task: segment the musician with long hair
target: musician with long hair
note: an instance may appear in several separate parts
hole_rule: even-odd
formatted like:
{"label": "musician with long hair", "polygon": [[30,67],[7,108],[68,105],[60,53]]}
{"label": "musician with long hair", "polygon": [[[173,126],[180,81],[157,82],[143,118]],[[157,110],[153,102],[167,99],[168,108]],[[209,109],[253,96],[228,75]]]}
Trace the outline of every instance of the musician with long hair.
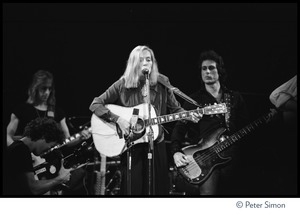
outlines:
{"label": "musician with long hair", "polygon": [[48,71],[44,70],[39,70],[33,75],[33,79],[28,90],[28,98],[26,103],[18,104],[14,109],[11,114],[10,121],[7,127],[7,145],[10,145],[16,139],[16,136],[20,136],[23,134],[25,126],[32,120],[36,118],[53,118],[56,122],[60,124],[64,133],[65,137],[70,137],[69,130],[66,123],[66,116],[64,111],[56,105],[55,89],[54,78],[52,73]]}
{"label": "musician with long hair", "polygon": [[[90,106],[90,110],[98,117],[108,122],[115,123],[122,131],[125,136],[129,134],[130,124],[129,120],[123,116],[115,113],[105,106],[108,104],[113,104],[124,107],[133,107],[147,102],[148,94],[145,75],[142,71],[147,71],[149,75],[151,105],[154,107],[157,116],[166,115],[168,110],[173,113],[184,111],[180,104],[176,99],[172,91],[160,82],[170,83],[168,77],[159,73],[157,61],[153,52],[148,46],[143,45],[139,45],[131,51],[124,74],[103,93],[99,96],[94,98]],[[147,195],[147,185],[148,181],[147,176],[147,162],[148,142],[144,142],[133,145],[130,149],[132,154],[131,169],[131,195]],[[154,142],[154,176],[155,195],[168,195],[169,187],[167,154],[164,139],[163,129],[159,125],[159,133]],[[122,171],[122,179],[121,190],[123,196],[128,194],[126,183],[126,153],[122,153],[121,157]],[[199,115],[195,114],[188,120],[199,121]]]}
{"label": "musician with long hair", "polygon": [[[17,105],[14,109],[11,114],[10,121],[7,127],[7,145],[9,146],[15,139],[19,139],[22,135],[24,131],[25,126],[32,120],[36,118],[51,118],[55,120],[61,127],[63,131],[66,138],[70,137],[70,133],[68,127],[66,123],[66,115],[64,111],[60,107],[56,105],[55,88],[54,77],[52,73],[46,70],[39,70],[33,75],[33,79],[28,90],[28,98],[26,102]],[[87,139],[91,136],[85,129],[82,133],[84,138]]]}
{"label": "musician with long hair", "polygon": [[[50,71],[44,70],[39,70],[35,73],[34,73],[32,81],[27,91],[28,95],[27,101],[19,104],[12,110],[9,123],[7,126],[7,146],[9,146],[16,140],[20,140],[23,136],[24,130],[27,124],[31,121],[37,118],[41,119],[46,118],[52,119],[59,125],[63,132],[64,138],[59,144],[62,144],[65,139],[70,138],[70,134],[69,129],[66,122],[66,115],[63,109],[56,104],[54,75]],[[68,142],[68,147],[63,147],[66,154],[72,152],[74,146],[91,137],[90,133],[86,128],[80,132],[80,138],[78,138]],[[32,162],[34,167],[44,162],[45,161],[38,156],[36,156],[32,152]],[[81,175],[85,174],[80,168],[75,172],[77,173],[81,171],[83,172]],[[76,177],[72,177],[71,183],[76,179]]]}

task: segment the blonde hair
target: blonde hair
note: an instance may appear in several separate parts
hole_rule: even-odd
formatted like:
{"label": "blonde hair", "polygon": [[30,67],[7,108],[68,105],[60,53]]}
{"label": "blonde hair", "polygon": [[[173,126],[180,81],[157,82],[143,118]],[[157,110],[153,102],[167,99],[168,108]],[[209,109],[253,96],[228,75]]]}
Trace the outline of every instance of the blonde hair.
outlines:
{"label": "blonde hair", "polygon": [[149,79],[150,81],[150,85],[156,85],[159,74],[157,63],[153,51],[149,47],[144,45],[144,46],[139,45],[132,50],[129,56],[129,57],[125,71],[122,77],[120,77],[125,79],[125,87],[128,88],[134,88],[138,87],[139,80],[140,62],[140,54],[145,50],[149,51],[151,55],[152,65],[151,71]]}

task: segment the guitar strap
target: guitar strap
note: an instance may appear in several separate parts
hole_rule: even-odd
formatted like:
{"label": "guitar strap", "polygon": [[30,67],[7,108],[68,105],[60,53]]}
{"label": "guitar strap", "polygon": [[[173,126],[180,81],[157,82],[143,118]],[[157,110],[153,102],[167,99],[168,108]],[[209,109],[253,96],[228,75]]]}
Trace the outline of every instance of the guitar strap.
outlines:
{"label": "guitar strap", "polygon": [[177,88],[166,82],[165,81],[164,79],[160,78],[159,77],[158,82],[165,86],[176,94],[190,103],[195,105],[196,106],[201,107],[201,105],[200,105],[194,100],[182,92]]}
{"label": "guitar strap", "polygon": [[231,110],[231,101],[230,97],[231,98],[229,93],[224,93],[224,98],[227,109],[227,112],[225,114],[225,121],[228,132],[230,129],[230,125],[229,127],[230,122]]}

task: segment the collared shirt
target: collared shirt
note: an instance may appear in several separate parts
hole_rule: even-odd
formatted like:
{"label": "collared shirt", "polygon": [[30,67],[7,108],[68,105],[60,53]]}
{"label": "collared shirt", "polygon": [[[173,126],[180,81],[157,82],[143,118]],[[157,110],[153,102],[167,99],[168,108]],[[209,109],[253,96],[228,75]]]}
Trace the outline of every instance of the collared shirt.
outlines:
{"label": "collared shirt", "polygon": [[[136,88],[125,88],[125,81],[123,77],[114,83],[102,94],[98,97],[95,97],[93,101],[90,106],[90,110],[98,116],[103,119],[110,122],[116,122],[119,116],[113,113],[107,108],[104,106],[107,104],[113,104],[125,107],[133,107],[138,105],[144,103],[144,98],[142,94],[142,86],[140,85]],[[176,99],[172,91],[164,86],[159,82],[155,85],[150,87],[150,94],[151,104],[154,108],[157,116],[162,116],[171,113],[176,113],[184,111],[180,104]],[[160,125],[159,137],[158,137],[156,142],[159,142],[163,140],[163,132]],[[169,83],[168,77],[161,74],[158,79],[163,79],[164,81]]]}

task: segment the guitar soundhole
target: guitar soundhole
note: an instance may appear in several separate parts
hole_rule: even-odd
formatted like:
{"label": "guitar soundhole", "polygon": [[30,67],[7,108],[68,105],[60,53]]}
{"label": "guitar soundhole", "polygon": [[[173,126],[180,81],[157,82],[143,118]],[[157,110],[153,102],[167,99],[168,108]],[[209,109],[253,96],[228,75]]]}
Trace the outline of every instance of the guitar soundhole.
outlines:
{"label": "guitar soundhole", "polygon": [[140,133],[145,129],[145,125],[144,121],[140,118],[138,118],[138,120],[134,130],[135,133]]}

